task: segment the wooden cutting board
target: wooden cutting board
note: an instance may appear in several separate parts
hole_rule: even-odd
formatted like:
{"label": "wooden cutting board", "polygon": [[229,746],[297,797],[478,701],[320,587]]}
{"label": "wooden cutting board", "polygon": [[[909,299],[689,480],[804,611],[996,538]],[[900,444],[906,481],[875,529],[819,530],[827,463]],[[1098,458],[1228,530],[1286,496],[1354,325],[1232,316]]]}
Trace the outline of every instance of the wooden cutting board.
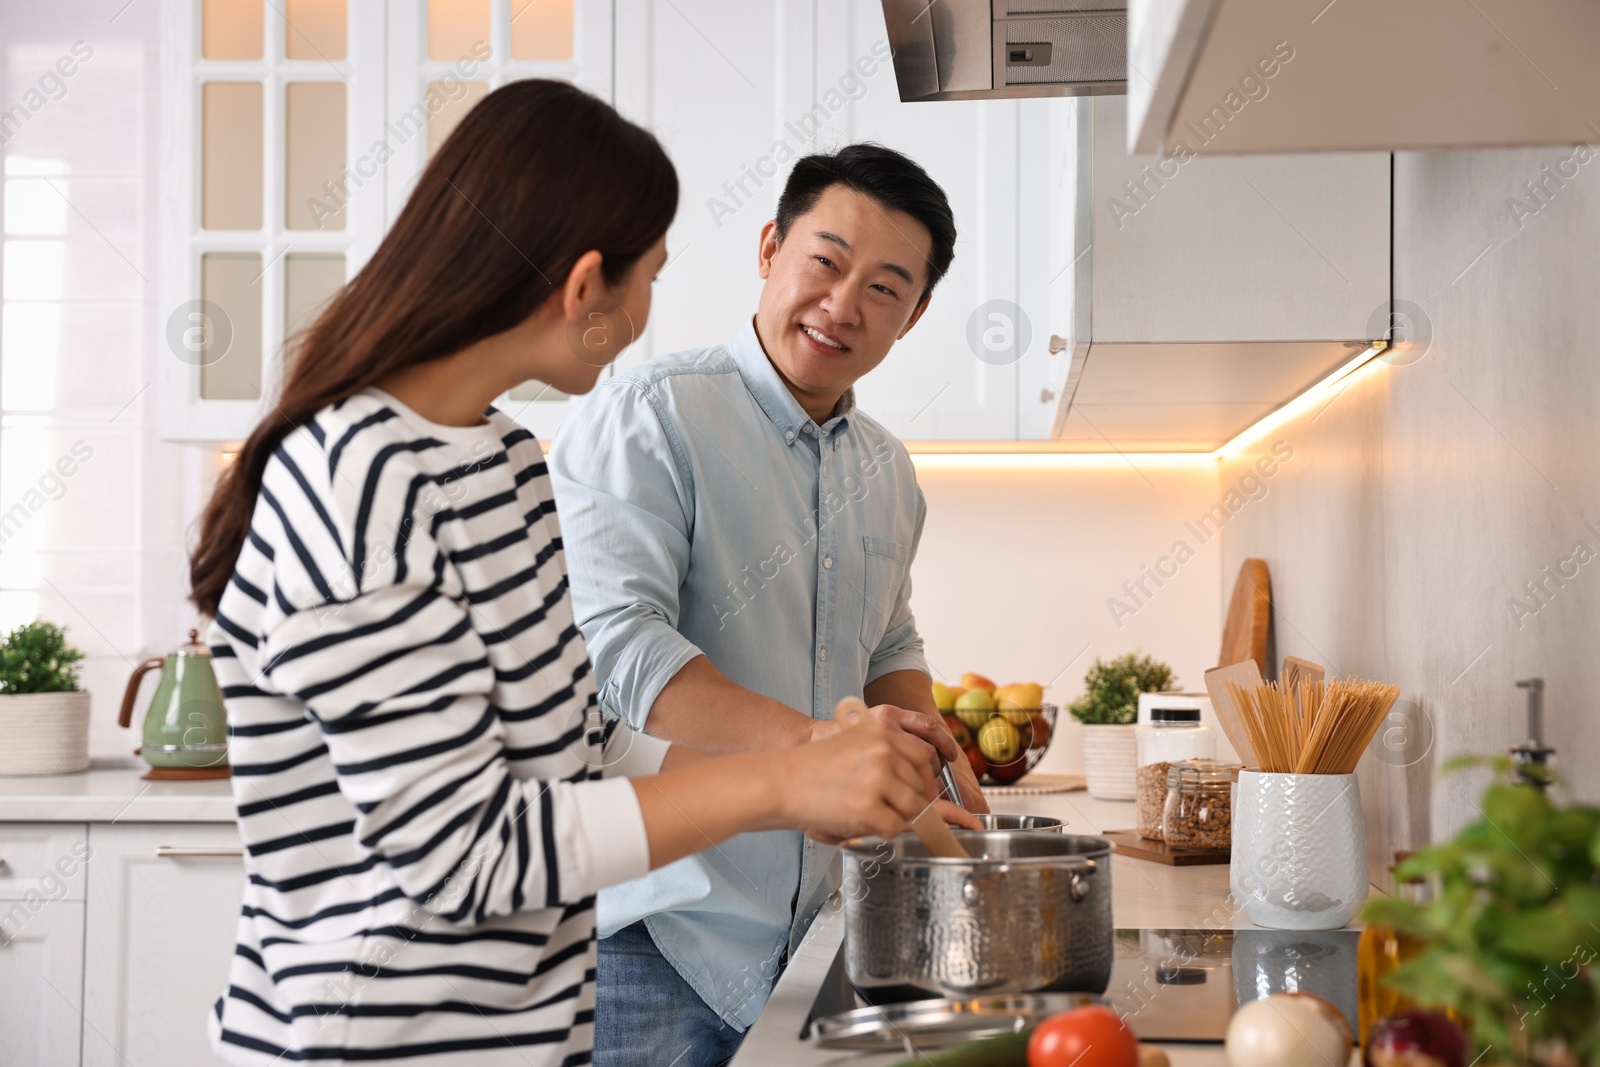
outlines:
{"label": "wooden cutting board", "polygon": [[1199,850],[1175,849],[1163,842],[1144,838],[1133,830],[1103,831],[1102,836],[1112,843],[1117,854],[1173,866],[1213,865],[1228,864],[1231,860],[1231,850]]}
{"label": "wooden cutting board", "polygon": [[1270,577],[1265,560],[1252,558],[1244,561],[1235,583],[1225,623],[1218,666],[1230,666],[1248,659],[1253,660],[1264,677],[1268,669],[1266,660],[1271,611]]}

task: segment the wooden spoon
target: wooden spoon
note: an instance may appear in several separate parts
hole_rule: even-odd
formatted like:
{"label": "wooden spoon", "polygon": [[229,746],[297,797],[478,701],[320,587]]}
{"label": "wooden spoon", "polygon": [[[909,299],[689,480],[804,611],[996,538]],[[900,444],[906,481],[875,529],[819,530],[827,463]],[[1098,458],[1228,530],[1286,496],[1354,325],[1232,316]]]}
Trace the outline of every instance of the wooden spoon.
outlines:
{"label": "wooden spoon", "polygon": [[[932,856],[945,858],[966,859],[970,857],[938,812],[931,801],[911,822],[911,827]],[[835,719],[846,730],[866,721],[870,713],[868,708],[860,698],[847,697],[838,702],[835,709]]]}

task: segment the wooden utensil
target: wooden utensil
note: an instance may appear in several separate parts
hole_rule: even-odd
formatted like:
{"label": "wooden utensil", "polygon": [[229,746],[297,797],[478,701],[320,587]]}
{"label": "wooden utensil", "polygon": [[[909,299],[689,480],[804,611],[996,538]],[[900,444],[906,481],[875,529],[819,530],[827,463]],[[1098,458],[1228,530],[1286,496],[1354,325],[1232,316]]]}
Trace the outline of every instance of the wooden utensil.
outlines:
{"label": "wooden utensil", "polygon": [[1287,689],[1292,693],[1298,693],[1302,682],[1322,682],[1325,677],[1325,669],[1322,665],[1294,656],[1284,656],[1282,678]]}
{"label": "wooden utensil", "polygon": [[[910,826],[928,850],[931,856],[944,858],[969,859],[969,855],[939,814],[933,803],[929,802],[911,821]],[[870,713],[863,701],[854,697],[847,697],[838,702],[835,709],[835,719],[847,730],[867,720]]]}
{"label": "wooden utensil", "polygon": [[1226,667],[1247,659],[1253,660],[1262,675],[1268,668],[1266,655],[1271,614],[1270,578],[1266,562],[1260,559],[1251,558],[1245,560],[1240,569],[1232,594],[1225,624],[1218,667]]}
{"label": "wooden utensil", "polygon": [[1244,727],[1241,714],[1229,690],[1228,682],[1247,689],[1261,685],[1261,674],[1255,661],[1250,658],[1233,665],[1215,668],[1205,673],[1205,684],[1220,723],[1241,760],[1251,769],[1260,769],[1260,759],[1250,745],[1249,736]]}

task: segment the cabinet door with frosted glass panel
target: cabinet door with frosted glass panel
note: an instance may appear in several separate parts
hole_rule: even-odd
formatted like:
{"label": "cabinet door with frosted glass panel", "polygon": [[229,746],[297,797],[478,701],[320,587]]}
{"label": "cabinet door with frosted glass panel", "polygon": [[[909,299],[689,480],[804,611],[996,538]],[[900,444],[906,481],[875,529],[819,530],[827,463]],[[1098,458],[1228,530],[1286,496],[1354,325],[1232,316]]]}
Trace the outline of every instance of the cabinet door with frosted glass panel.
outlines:
{"label": "cabinet door with frosted glass panel", "polygon": [[[400,209],[431,153],[477,100],[508,79],[554,76],[609,96],[611,4],[603,0],[168,0],[163,6],[163,338],[163,437],[184,440],[234,441],[245,437],[270,404],[301,335],[341,285],[363,265]],[[505,399],[508,409],[543,435],[551,434],[568,404],[561,396],[524,387]]]}

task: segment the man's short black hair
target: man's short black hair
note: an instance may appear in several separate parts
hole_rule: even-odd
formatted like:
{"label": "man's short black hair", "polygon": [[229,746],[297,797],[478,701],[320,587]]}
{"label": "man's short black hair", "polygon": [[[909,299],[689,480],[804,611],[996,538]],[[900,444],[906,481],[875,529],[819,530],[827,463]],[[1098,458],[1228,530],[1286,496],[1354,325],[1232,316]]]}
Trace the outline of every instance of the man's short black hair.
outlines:
{"label": "man's short black hair", "polygon": [[812,209],[825,189],[840,183],[888,208],[908,214],[924,225],[932,239],[927,265],[928,280],[920,301],[927,296],[950,267],[957,232],[951,208],[942,188],[915,162],[903,154],[876,143],[856,143],[829,154],[810,154],[797,161],[787,180],[777,206],[775,221],[778,241],[784,241],[794,220]]}

